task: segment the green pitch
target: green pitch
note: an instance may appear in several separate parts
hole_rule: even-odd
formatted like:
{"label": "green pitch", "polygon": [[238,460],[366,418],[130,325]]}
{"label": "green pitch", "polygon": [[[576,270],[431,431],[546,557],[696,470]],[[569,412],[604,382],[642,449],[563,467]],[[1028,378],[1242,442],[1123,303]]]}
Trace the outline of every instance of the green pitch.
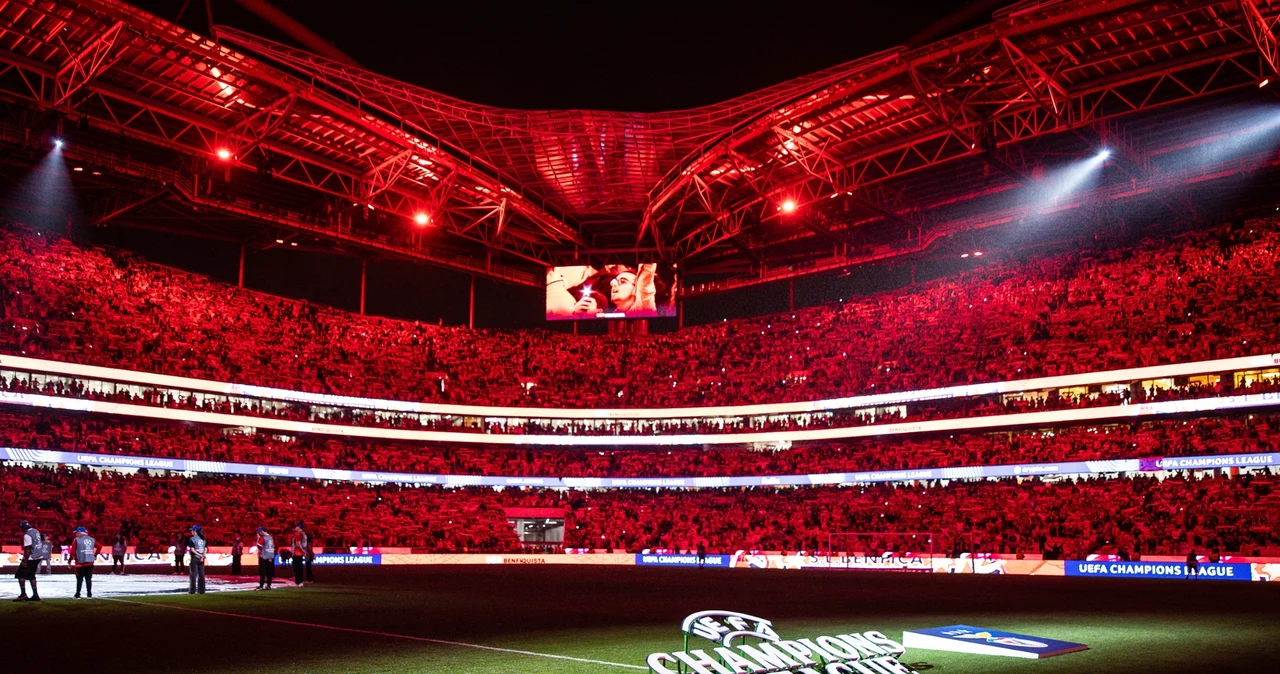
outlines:
{"label": "green pitch", "polygon": [[679,622],[686,614],[711,609],[740,611],[769,619],[784,639],[875,629],[899,639],[903,630],[961,623],[1089,644],[1090,650],[1040,661],[913,650],[900,658],[922,673],[1053,672],[1249,672],[1280,670],[1280,584],[898,574],[539,566],[535,567],[478,567],[319,569],[321,585],[276,591],[152,597],[123,601],[47,599],[40,604],[0,604],[3,672],[63,670],[86,657],[92,672],[261,672],[554,673],[641,672],[649,652],[680,650]]}

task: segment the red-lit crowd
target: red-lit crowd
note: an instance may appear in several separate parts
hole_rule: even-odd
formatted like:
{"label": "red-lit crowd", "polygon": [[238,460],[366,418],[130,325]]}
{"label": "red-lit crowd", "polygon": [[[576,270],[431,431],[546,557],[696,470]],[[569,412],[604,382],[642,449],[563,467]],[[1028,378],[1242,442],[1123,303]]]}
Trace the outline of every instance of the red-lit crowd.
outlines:
{"label": "red-lit crowd", "polygon": [[901,538],[895,545],[898,552],[1042,554],[1052,558],[1078,558],[1097,552],[1133,557],[1148,554],[1182,554],[1188,547],[1255,556],[1280,554],[1280,476],[1268,474],[1208,477],[1186,476],[1044,482],[1032,479],[896,486],[617,491],[492,490],[307,483],[266,478],[170,477],[70,469],[8,467],[0,473],[0,521],[30,520],[48,532],[70,532],[76,525],[103,532],[129,528],[143,549],[164,549],[174,522],[202,521],[210,544],[229,544],[234,535],[253,531],[263,523],[307,521],[331,548],[368,545],[403,546],[434,552],[502,552],[521,549],[504,508],[555,508],[564,510],[565,546],[610,551],[691,550],[701,543],[711,550],[829,551],[833,532],[929,532],[931,548]]}
{"label": "red-lit crowd", "polygon": [[1191,382],[1144,388],[1138,383],[1122,390],[1064,394],[1059,391],[1000,400],[998,396],[978,396],[910,403],[876,409],[845,409],[828,412],[730,417],[621,420],[479,419],[475,416],[377,412],[369,409],[323,406],[231,396],[201,394],[144,386],[121,388],[98,381],[64,377],[33,381],[30,373],[13,372],[10,377],[0,373],[0,391],[33,394],[254,417],[384,428],[490,434],[536,434],[597,436],[703,434],[787,431],[987,416],[1192,399],[1236,395],[1280,392],[1280,377],[1234,384],[1230,374],[1212,384]]}
{"label": "red-lit crowd", "polygon": [[[419,401],[566,407],[668,406],[781,402],[1209,359],[1280,351],[1280,232],[1275,221],[1257,221],[1109,250],[1077,252],[990,264],[960,276],[791,314],[690,328],[672,335],[579,337],[545,331],[476,331],[360,316],[232,287],[109,249],[87,248],[11,226],[0,227],[0,353],[308,391]],[[225,544],[265,523],[307,521],[332,546],[391,545],[445,552],[514,551],[521,546],[503,508],[559,508],[565,512],[566,547],[609,549],[818,550],[833,531],[933,531],[937,551],[1020,552],[1076,557],[1091,552],[1182,554],[1189,545],[1247,554],[1278,554],[1277,476],[1209,474],[1098,480],[963,482],[843,488],[586,491],[455,489],[224,477],[196,477],[8,465],[0,469],[0,522],[27,517],[47,532],[132,530],[143,545],[165,546],[176,522],[201,521],[212,544]],[[1276,451],[1280,416],[1261,414],[1001,433],[893,437],[778,449],[591,450],[482,449],[297,437],[8,408],[0,418],[0,442],[15,447],[419,473],[596,477],[785,474],[1199,454]],[[1240,391],[1224,382],[1014,403],[978,398],[958,406],[909,407],[909,419],[1204,396]],[[145,404],[185,407],[198,401],[143,395]],[[4,379],[7,390],[34,390],[30,381]],[[290,407],[279,413],[312,419],[311,409]],[[78,394],[60,383],[53,394]]]}
{"label": "red-lit crowd", "polygon": [[1207,417],[1100,426],[1080,426],[1007,432],[876,438],[802,444],[782,450],[749,450],[737,447],[591,449],[470,447],[340,439],[311,436],[286,436],[193,426],[108,419],[96,416],[0,412],[0,444],[6,447],[351,470],[459,475],[563,477],[653,477],[782,475],[1093,460],[1280,452],[1280,414],[1266,414]]}
{"label": "red-lit crowd", "polygon": [[1280,294],[1275,283],[1280,256],[1280,233],[1274,220],[1260,220],[1107,250],[1084,250],[1012,262],[995,262],[961,275],[924,283],[903,292],[888,292],[782,315],[688,328],[670,335],[575,336],[546,331],[475,331],[352,314],[253,292],[154,264],[114,249],[88,248],[9,225],[0,230],[0,352],[234,382],[371,397],[481,404],[584,407],[665,406],[776,402],[1100,370],[1273,352],[1280,340]]}

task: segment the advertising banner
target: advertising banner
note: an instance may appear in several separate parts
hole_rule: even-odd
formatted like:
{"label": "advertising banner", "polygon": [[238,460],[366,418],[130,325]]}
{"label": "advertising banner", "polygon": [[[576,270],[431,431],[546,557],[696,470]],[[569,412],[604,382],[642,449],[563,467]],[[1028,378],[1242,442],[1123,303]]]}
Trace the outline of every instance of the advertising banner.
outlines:
{"label": "advertising banner", "polygon": [[1088,461],[1047,464],[1019,464],[817,474],[679,477],[622,477],[618,478],[454,475],[383,472],[270,465],[61,451],[57,450],[0,447],[0,461],[109,467],[123,469],[142,469],[211,474],[307,479],[348,482],[382,482],[419,485],[439,485],[449,487],[490,486],[589,489],[726,488],[762,486],[806,486],[918,481],[1113,473],[1170,470],[1196,470],[1231,467],[1251,468],[1280,465],[1280,453]]}
{"label": "advertising banner", "polygon": [[731,567],[729,555],[707,555],[701,565],[697,554],[651,553],[636,553],[634,562],[637,566],[676,566],[691,567],[704,566],[726,568]]}
{"label": "advertising banner", "polygon": [[949,626],[904,632],[902,644],[909,649],[917,648],[921,649],[1038,659],[1085,650],[1089,647],[1083,644],[964,625]]}
{"label": "advertising banner", "polygon": [[1196,577],[1205,579],[1247,581],[1254,580],[1251,563],[1200,563],[1196,572],[1192,573],[1184,562],[1148,562],[1144,561],[1126,562],[1076,561],[1066,561],[1066,575],[1071,576],[1126,578],[1173,578]]}
{"label": "advertising banner", "polygon": [[382,562],[382,554],[347,554],[325,553],[315,555],[313,561],[313,565],[354,565],[358,566],[371,565],[380,565]]}

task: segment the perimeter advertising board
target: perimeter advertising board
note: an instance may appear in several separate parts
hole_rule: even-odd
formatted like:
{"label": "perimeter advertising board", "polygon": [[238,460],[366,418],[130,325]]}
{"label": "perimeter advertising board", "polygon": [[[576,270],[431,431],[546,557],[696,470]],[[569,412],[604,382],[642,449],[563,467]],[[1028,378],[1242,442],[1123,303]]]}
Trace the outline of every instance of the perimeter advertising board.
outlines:
{"label": "perimeter advertising board", "polygon": [[709,554],[702,558],[695,554],[655,553],[636,553],[634,563],[638,566],[662,566],[695,567],[701,566],[727,568],[731,566],[731,555]]}
{"label": "perimeter advertising board", "polygon": [[1124,578],[1166,578],[1170,579],[1197,578],[1220,580],[1250,581],[1255,580],[1253,565],[1248,563],[1200,563],[1194,573],[1188,567],[1185,562],[1159,562],[1137,561],[1130,562],[1084,561],[1071,560],[1065,563],[1065,576],[1076,576]]}

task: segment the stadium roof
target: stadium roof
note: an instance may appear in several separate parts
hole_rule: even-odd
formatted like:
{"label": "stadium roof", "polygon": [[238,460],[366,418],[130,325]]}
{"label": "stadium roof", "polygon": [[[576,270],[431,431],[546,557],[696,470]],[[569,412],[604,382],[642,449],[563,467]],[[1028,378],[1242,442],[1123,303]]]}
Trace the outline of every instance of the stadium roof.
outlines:
{"label": "stadium roof", "polygon": [[[738,284],[920,251],[953,235],[1025,217],[995,196],[1035,182],[1054,157],[1085,155],[1105,147],[1117,153],[1107,186],[1124,185],[1173,214],[1195,208],[1188,185],[1202,178],[1159,167],[1160,154],[1215,132],[1205,120],[1205,106],[1271,96],[1258,85],[1277,76],[1276,5],[1256,0],[1093,0],[1021,2],[998,12],[986,26],[923,47],[882,52],[718,104],[674,112],[523,111],[469,103],[234,29],[218,27],[216,38],[196,34],[116,0],[0,1],[0,91],[22,123],[0,126],[0,143],[31,148],[59,126],[72,138],[67,156],[102,167],[115,195],[94,205],[94,221],[178,229],[268,245],[287,236],[344,247],[377,250],[527,285],[537,285],[542,265],[579,259],[655,257]],[[1169,126],[1188,129],[1181,137],[1169,137]]]}

